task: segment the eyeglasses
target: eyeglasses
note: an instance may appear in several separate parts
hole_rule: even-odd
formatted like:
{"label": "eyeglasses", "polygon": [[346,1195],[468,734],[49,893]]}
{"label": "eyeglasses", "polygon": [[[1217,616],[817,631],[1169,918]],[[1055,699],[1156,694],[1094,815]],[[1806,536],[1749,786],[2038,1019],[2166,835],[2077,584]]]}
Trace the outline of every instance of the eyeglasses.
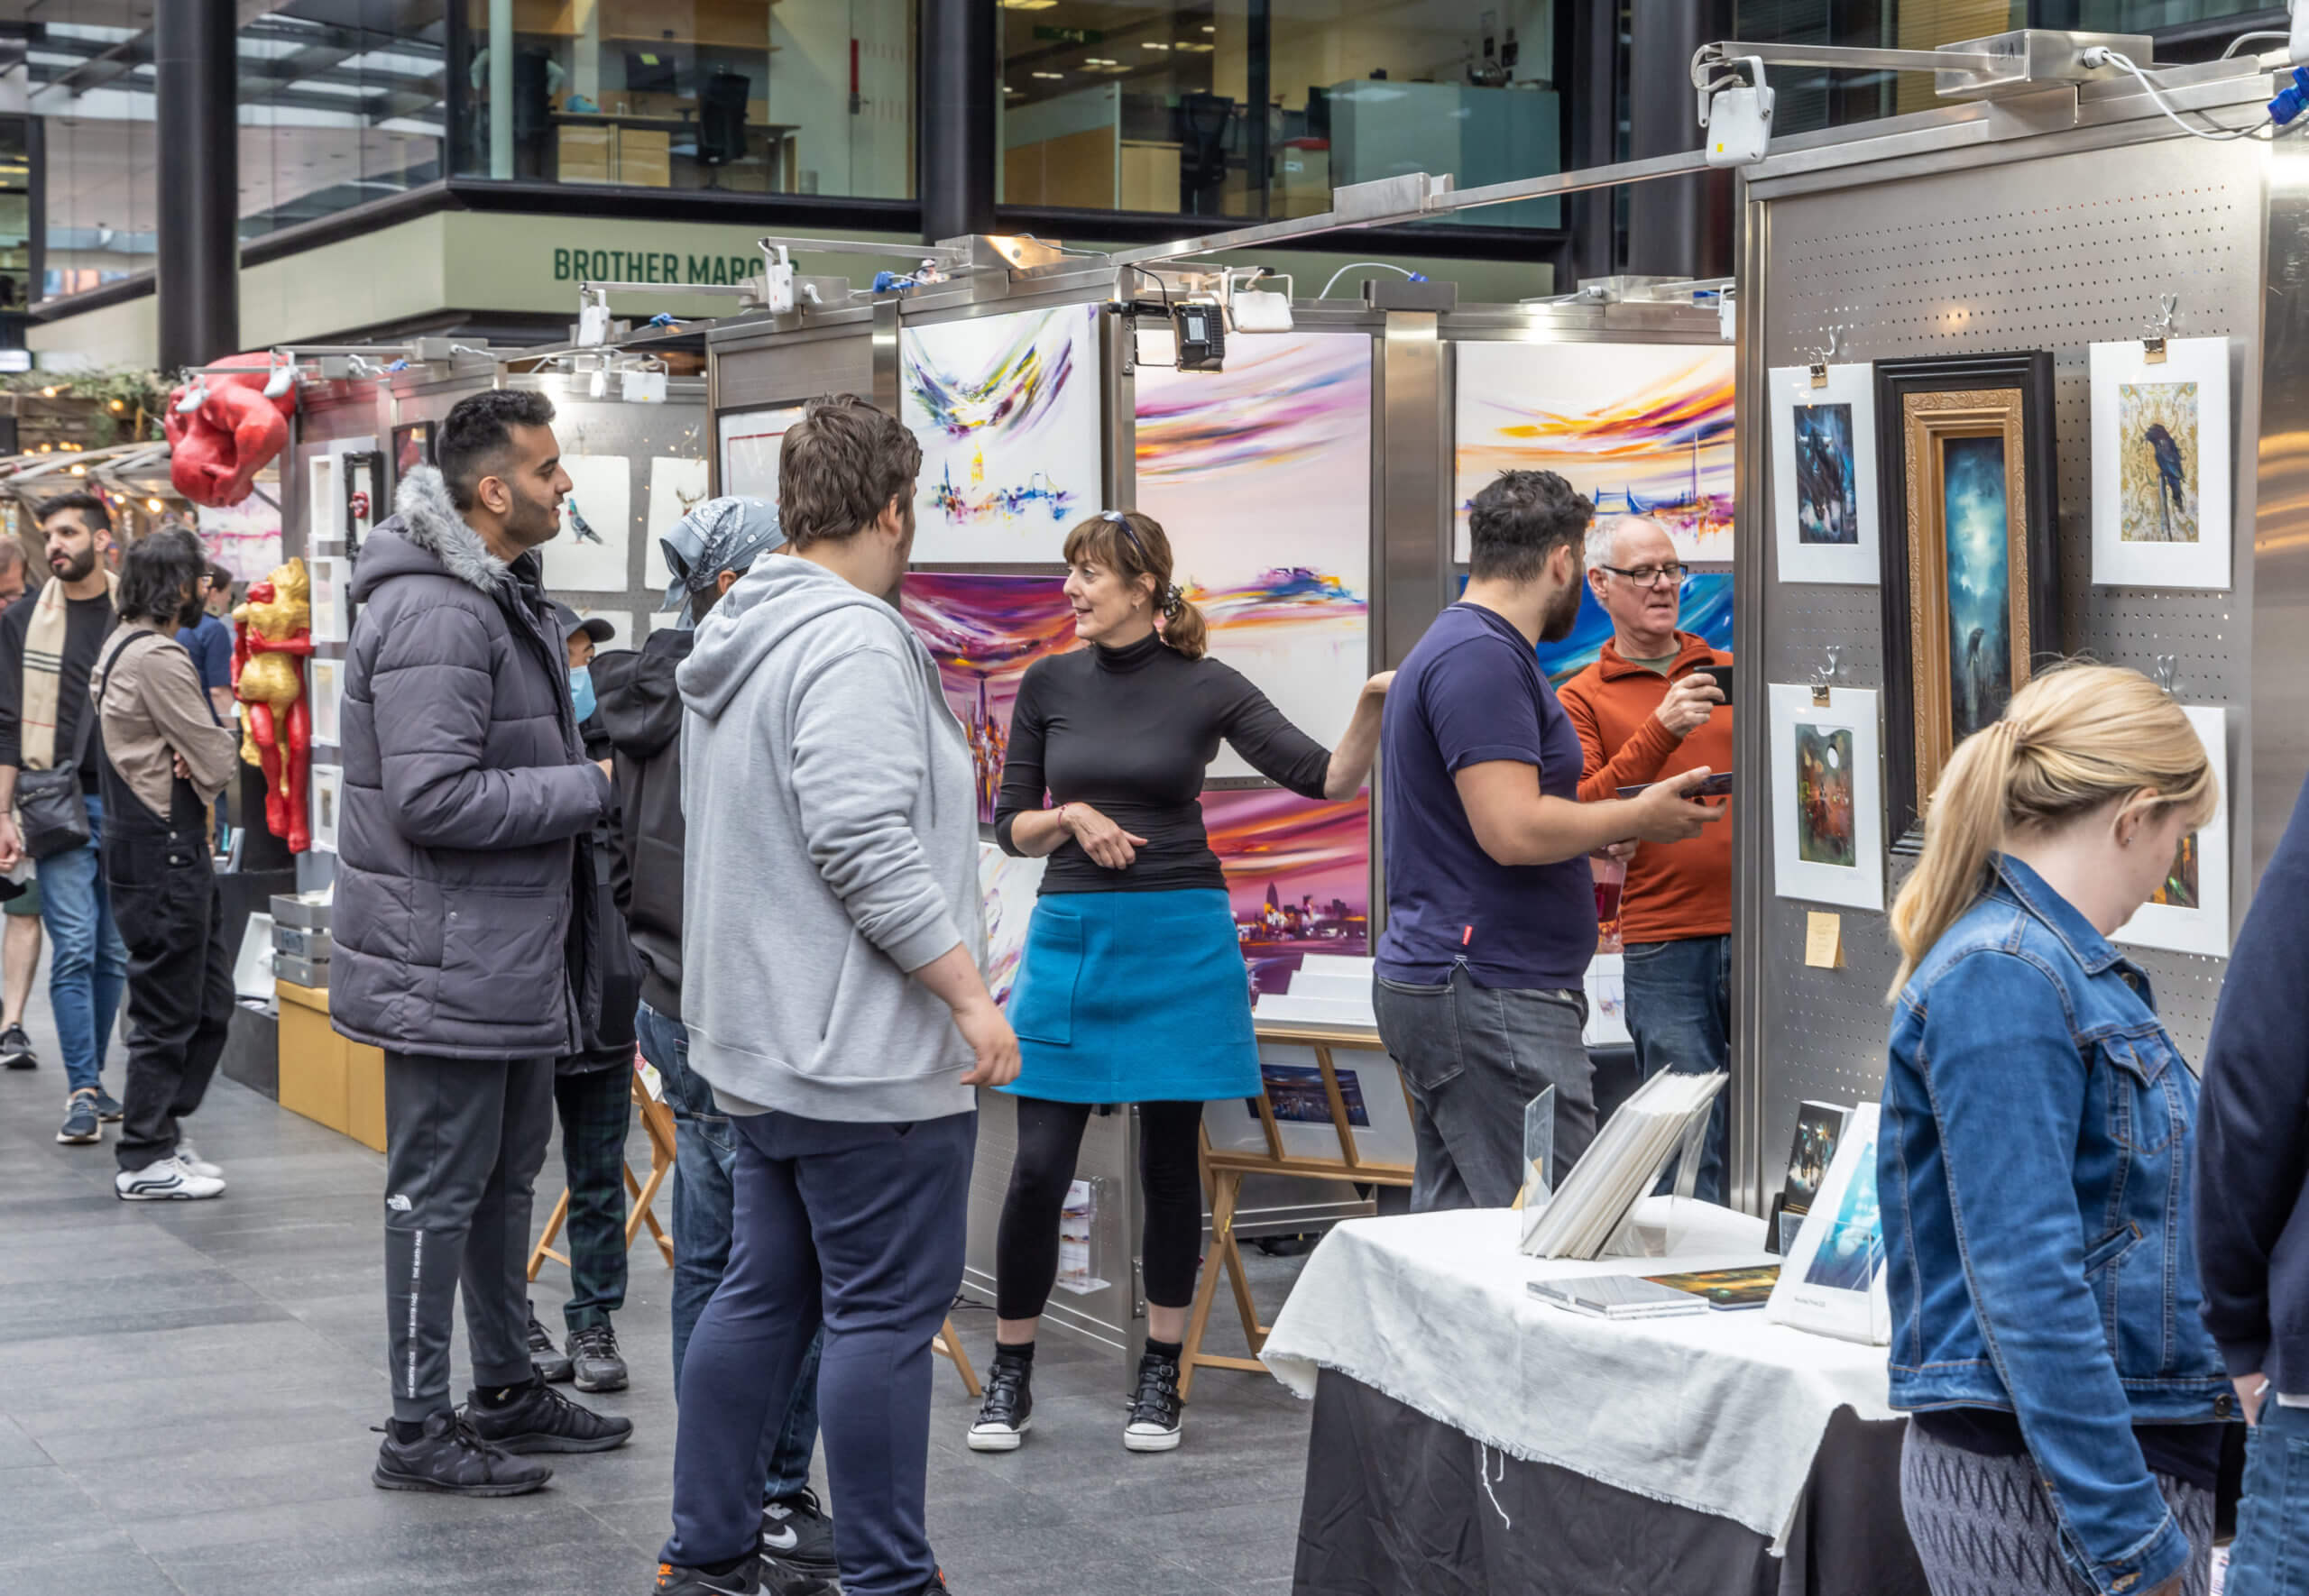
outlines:
{"label": "eyeglasses", "polygon": [[1653,586],[1663,578],[1671,582],[1679,583],[1689,573],[1691,567],[1679,562],[1662,565],[1643,565],[1630,569],[1601,564],[1597,568],[1620,575],[1639,587]]}

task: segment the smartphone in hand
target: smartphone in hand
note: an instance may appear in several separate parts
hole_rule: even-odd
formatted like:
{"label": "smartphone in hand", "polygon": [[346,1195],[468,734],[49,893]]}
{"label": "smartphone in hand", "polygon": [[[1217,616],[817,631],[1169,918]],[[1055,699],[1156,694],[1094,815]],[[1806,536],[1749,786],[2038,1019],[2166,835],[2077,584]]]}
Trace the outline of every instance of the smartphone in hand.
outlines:
{"label": "smartphone in hand", "polygon": [[[1734,790],[1734,774],[1728,770],[1712,774],[1687,796],[1693,800],[1730,795]],[[1633,799],[1660,784],[1652,783],[1615,788],[1615,796],[1620,799]]]}
{"label": "smartphone in hand", "polygon": [[1712,677],[1723,696],[1723,702],[1727,708],[1733,704],[1733,683],[1734,667],[1728,665],[1700,667],[1695,674],[1704,674]]}

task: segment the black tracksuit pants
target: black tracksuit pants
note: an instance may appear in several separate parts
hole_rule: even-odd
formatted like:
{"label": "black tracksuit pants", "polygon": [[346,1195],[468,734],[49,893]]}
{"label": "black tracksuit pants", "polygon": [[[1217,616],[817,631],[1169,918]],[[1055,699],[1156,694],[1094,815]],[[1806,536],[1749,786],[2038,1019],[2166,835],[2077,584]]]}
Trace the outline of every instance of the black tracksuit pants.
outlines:
{"label": "black tracksuit pants", "polygon": [[554,1059],[477,1060],[385,1053],[387,1138],[385,1237],[390,1365],[394,1417],[412,1424],[450,1408],[450,1344],[455,1307],[461,1284],[475,1387],[507,1387],[530,1379],[526,1273],[535,1183],[547,1147],[554,1119]]}

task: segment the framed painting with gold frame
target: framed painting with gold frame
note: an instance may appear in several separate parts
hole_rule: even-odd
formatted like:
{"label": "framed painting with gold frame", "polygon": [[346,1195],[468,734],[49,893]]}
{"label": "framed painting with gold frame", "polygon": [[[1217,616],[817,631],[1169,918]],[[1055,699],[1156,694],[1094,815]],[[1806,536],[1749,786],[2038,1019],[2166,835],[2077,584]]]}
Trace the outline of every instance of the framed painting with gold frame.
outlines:
{"label": "framed painting with gold frame", "polygon": [[1921,812],[1956,744],[1994,720],[2038,663],[2060,654],[2052,360],[2045,351],[1879,363],[1876,370],[1885,663],[1888,830],[1900,852],[1921,847]]}

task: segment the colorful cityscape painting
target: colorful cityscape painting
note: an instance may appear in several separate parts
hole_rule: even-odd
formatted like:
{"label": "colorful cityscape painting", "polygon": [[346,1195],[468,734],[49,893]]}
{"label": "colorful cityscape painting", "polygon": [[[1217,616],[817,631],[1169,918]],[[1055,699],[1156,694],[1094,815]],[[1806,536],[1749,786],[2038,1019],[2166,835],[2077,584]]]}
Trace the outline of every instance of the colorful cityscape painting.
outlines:
{"label": "colorful cityscape painting", "polygon": [[992,822],[1019,682],[1033,661],[1075,647],[1073,614],[1063,591],[1064,578],[1053,575],[914,572],[906,574],[900,608],[937,661],[945,695],[968,733],[974,760],[980,821]]}
{"label": "colorful cityscape painting", "polygon": [[[1136,381],[1137,507],[1162,524],[1173,549],[1177,582],[1206,612],[1212,655],[1243,671],[1297,726],[1327,743],[1343,730],[1367,669],[1371,451],[1371,340],[1366,334],[1297,333],[1245,337],[1230,347],[1223,372],[1141,369]],[[1223,749],[1210,773],[1219,777],[1255,775],[1232,749]]]}
{"label": "colorful cityscape painting", "polygon": [[1339,802],[1310,800],[1276,789],[1206,791],[1201,798],[1207,831],[1223,868],[1242,949],[1255,974],[1264,963],[1313,952],[1360,957],[1369,953],[1369,802],[1367,794]]}
{"label": "colorful cityscape painting", "polygon": [[1643,514],[1666,525],[1683,559],[1729,564],[1732,558],[1734,470],[1734,350],[1728,345],[1646,345],[1467,342],[1457,346],[1457,557],[1467,558],[1467,512],[1475,494],[1504,470],[1541,469],[1556,472],[1594,501],[1598,515]]}
{"label": "colorful cityscape painting", "polygon": [[907,327],[899,334],[903,417],[924,450],[918,479],[915,560],[925,564],[1031,564],[1057,562],[1068,526],[1099,508],[1102,477],[1099,356],[1095,338],[1097,307],[1079,306]]}

